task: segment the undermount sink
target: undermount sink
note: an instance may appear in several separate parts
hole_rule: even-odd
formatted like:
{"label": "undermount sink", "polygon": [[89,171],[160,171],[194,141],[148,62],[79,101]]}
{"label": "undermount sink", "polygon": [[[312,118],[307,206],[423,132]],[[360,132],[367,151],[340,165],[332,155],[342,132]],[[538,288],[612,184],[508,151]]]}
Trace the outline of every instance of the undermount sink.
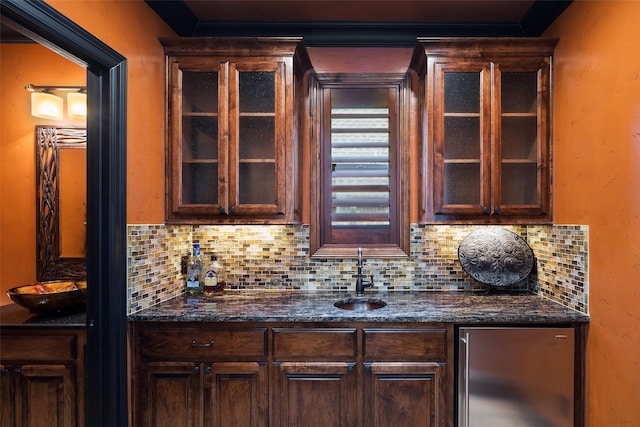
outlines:
{"label": "undermount sink", "polygon": [[359,311],[368,311],[377,309],[385,307],[387,304],[383,301],[378,299],[362,298],[350,298],[343,300],[339,301],[334,304],[335,307],[346,310]]}

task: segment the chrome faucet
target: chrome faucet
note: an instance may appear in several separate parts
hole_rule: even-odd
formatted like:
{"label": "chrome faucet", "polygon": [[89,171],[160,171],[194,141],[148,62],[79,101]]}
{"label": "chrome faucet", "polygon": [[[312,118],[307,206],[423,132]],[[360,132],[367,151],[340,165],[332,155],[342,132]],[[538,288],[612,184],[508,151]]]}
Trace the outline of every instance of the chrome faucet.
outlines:
{"label": "chrome faucet", "polygon": [[356,297],[360,297],[364,296],[364,289],[368,287],[373,287],[373,275],[371,275],[371,280],[369,281],[364,280],[362,271],[363,265],[362,248],[358,246],[358,253],[357,270],[356,293]]}

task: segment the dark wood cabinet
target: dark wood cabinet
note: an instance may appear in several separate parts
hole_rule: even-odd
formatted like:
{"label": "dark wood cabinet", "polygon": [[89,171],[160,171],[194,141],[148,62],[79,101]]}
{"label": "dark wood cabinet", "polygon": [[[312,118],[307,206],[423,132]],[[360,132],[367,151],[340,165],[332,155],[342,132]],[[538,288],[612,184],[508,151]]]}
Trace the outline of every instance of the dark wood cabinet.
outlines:
{"label": "dark wood cabinet", "polygon": [[446,394],[446,373],[445,364],[438,363],[404,362],[374,362],[365,364],[365,375],[364,379],[365,399],[364,426],[395,427],[400,426],[423,427],[450,426],[447,420],[446,405],[444,401]]}
{"label": "dark wood cabinet", "polygon": [[356,371],[357,351],[357,328],[349,327],[285,327],[272,329],[273,343],[272,396],[271,403],[271,425],[283,427],[346,426],[356,426],[357,406],[357,375]]}
{"label": "dark wood cabinet", "polygon": [[133,426],[157,427],[183,425],[187,426],[236,427],[262,427],[268,425],[267,401],[268,389],[266,354],[266,328],[231,328],[208,324],[174,326],[158,323],[138,325],[131,330],[135,350],[134,361],[133,402]]}
{"label": "dark wood cabinet", "polygon": [[408,426],[453,427],[453,325],[439,324],[329,323],[324,324],[274,323],[189,323],[178,326],[153,322],[133,322],[133,391],[134,425],[148,427],[165,426],[168,420],[181,425],[208,426],[272,426],[276,427],[357,426]]}
{"label": "dark wood cabinet", "polygon": [[452,425],[449,402],[453,399],[453,387],[447,383],[453,381],[449,369],[451,353],[452,337],[451,329],[447,325],[418,325],[410,328],[367,328],[363,329],[364,397],[365,406],[364,417],[364,426],[394,427],[399,426],[431,427]]}
{"label": "dark wood cabinet", "polygon": [[254,362],[221,362],[205,363],[159,362],[146,364],[141,367],[140,389],[141,393],[137,400],[142,406],[136,410],[135,425],[160,427],[187,426],[208,426],[251,427],[266,426],[266,365]]}
{"label": "dark wood cabinet", "polygon": [[530,222],[550,222],[552,218],[551,199],[551,68],[556,39],[503,38],[481,39],[419,39],[410,67],[417,72],[421,86],[423,133],[420,216],[423,223],[440,220],[483,223]]}
{"label": "dark wood cabinet", "polygon": [[275,363],[273,373],[273,392],[271,405],[272,425],[283,427],[346,426],[356,426],[356,378],[354,363],[322,361],[324,362],[281,362]]}
{"label": "dark wood cabinet", "polygon": [[84,380],[86,335],[83,330],[56,330],[21,328],[17,329],[3,329],[0,332],[2,347],[0,355],[0,423],[1,427],[26,426],[34,427],[39,426],[80,427],[85,426],[85,387]]}
{"label": "dark wood cabinet", "polygon": [[167,187],[166,220],[171,223],[291,223],[299,220],[300,210],[296,187],[301,159],[302,118],[304,75],[312,67],[309,58],[300,38],[182,38],[161,40],[167,57],[167,95],[168,117],[167,152]]}
{"label": "dark wood cabinet", "polygon": [[139,391],[145,395],[138,395],[139,406],[135,406],[134,419],[134,426],[145,426],[166,427],[179,425],[188,426],[202,426],[203,410],[202,406],[203,394],[203,380],[201,370],[201,364],[170,362],[144,364],[140,369],[137,380],[145,387]]}

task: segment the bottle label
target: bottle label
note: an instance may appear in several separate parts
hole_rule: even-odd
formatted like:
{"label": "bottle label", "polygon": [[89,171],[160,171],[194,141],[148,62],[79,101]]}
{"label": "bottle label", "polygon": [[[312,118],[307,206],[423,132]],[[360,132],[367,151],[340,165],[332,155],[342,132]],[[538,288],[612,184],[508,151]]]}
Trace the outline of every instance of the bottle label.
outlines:
{"label": "bottle label", "polygon": [[207,270],[204,276],[204,286],[209,287],[216,287],[218,283],[218,276],[216,272],[212,270]]}

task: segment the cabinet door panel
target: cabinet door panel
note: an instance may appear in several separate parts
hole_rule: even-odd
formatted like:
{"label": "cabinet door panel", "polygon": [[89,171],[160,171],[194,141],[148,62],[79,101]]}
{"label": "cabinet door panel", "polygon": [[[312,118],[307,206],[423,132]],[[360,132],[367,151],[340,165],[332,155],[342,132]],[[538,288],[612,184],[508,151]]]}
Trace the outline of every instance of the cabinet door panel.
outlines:
{"label": "cabinet door panel", "polygon": [[202,379],[200,366],[188,363],[154,363],[146,365],[142,370],[145,383],[139,387],[140,395],[139,403],[142,407],[137,410],[137,414],[143,415],[142,419],[135,421],[136,425],[148,427],[165,427],[186,426],[203,427],[202,410]]}
{"label": "cabinet door panel", "polygon": [[52,426],[67,427],[73,427],[77,426],[75,409],[76,399],[76,391],[74,385],[74,370],[63,365],[23,365],[20,369],[20,373],[15,377],[16,385],[15,392],[16,426],[29,427],[48,427]]}
{"label": "cabinet door panel", "polygon": [[291,362],[275,364],[273,383],[274,390],[272,403],[273,425],[284,427],[345,427],[355,425],[355,400],[356,392],[354,366],[349,363],[339,363],[325,362],[321,363],[303,362],[299,363]]}
{"label": "cabinet door panel", "polygon": [[268,425],[266,365],[252,362],[222,362],[205,368],[205,425],[216,427],[262,427]]}
{"label": "cabinet door panel", "polygon": [[0,364],[0,427],[12,427],[15,423],[14,419],[15,417],[15,412],[13,408],[13,401],[15,394],[15,389],[12,374],[12,368],[3,364]]}
{"label": "cabinet door panel", "polygon": [[279,214],[284,213],[285,187],[285,167],[275,167],[285,163],[285,106],[284,91],[286,79],[284,61],[270,61],[246,63],[231,63],[229,69],[229,116],[231,125],[229,131],[229,208],[231,213],[242,214]]}
{"label": "cabinet door panel", "polygon": [[490,85],[490,64],[484,61],[462,63],[444,62],[435,64],[433,96],[434,110],[432,150],[434,163],[433,168],[433,212],[437,214],[483,214],[490,205],[490,158],[489,154],[490,140],[490,106],[488,96]]}
{"label": "cabinet door panel", "polygon": [[364,413],[364,425],[380,427],[433,427],[446,425],[446,414],[441,412],[439,408],[444,408],[444,391],[443,366],[436,363],[417,363],[377,362],[365,364],[365,379],[364,394],[367,402]]}
{"label": "cabinet door panel", "polygon": [[550,63],[546,57],[528,60],[514,61],[502,61],[494,66],[493,131],[493,144],[492,149],[494,166],[492,170],[493,212],[502,215],[542,215],[548,212],[549,163],[550,117],[549,107]]}
{"label": "cabinet door panel", "polygon": [[169,117],[169,126],[168,167],[170,190],[168,209],[171,214],[217,214],[221,208],[224,209],[226,193],[219,189],[218,181],[226,172],[226,157],[220,143],[226,132],[226,108],[220,108],[220,99],[226,97],[226,64],[199,58],[183,58],[180,63],[174,62],[170,64],[169,71],[172,84],[169,94],[169,102],[173,109]]}

